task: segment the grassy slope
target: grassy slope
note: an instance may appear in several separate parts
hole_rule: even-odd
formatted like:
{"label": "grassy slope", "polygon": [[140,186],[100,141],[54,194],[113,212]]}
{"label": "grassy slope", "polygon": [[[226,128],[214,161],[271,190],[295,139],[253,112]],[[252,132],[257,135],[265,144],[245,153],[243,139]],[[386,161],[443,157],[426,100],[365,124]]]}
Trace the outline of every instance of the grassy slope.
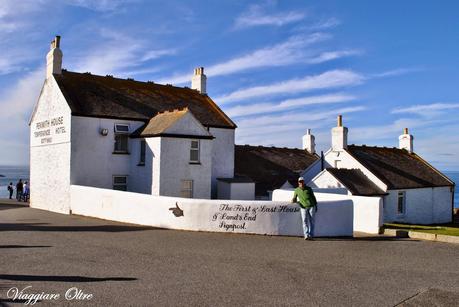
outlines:
{"label": "grassy slope", "polygon": [[389,229],[400,229],[417,231],[422,232],[439,234],[446,235],[459,236],[459,225],[450,223],[451,224],[433,225],[418,225],[404,224],[388,223],[383,226]]}

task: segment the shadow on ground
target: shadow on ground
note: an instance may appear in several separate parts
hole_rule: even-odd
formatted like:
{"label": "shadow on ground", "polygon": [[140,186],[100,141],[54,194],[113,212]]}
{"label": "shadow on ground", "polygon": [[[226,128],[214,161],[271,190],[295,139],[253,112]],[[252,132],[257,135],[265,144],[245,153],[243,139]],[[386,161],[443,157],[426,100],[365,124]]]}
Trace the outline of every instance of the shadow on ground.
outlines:
{"label": "shadow on ground", "polygon": [[0,249],[6,249],[23,248],[48,248],[53,246],[41,245],[0,245]]}
{"label": "shadow on ground", "polygon": [[64,282],[92,282],[115,281],[132,281],[137,280],[137,278],[127,277],[96,277],[74,276],[62,276],[40,275],[18,275],[4,274],[0,274],[0,279],[4,280],[15,281],[27,281],[31,282],[38,281]]}
{"label": "shadow on ground", "polygon": [[154,230],[159,230],[160,228],[141,226],[108,225],[86,226],[53,226],[46,223],[0,223],[0,231],[29,231],[60,232],[120,232],[135,231]]}

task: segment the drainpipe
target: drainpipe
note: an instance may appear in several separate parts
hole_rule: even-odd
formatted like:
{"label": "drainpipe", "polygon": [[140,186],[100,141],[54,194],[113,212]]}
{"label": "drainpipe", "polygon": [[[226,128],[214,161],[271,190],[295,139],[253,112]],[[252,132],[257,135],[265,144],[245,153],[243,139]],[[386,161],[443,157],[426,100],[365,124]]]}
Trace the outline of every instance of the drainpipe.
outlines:
{"label": "drainpipe", "polygon": [[321,171],[325,170],[324,169],[324,155],[322,150],[321,152]]}

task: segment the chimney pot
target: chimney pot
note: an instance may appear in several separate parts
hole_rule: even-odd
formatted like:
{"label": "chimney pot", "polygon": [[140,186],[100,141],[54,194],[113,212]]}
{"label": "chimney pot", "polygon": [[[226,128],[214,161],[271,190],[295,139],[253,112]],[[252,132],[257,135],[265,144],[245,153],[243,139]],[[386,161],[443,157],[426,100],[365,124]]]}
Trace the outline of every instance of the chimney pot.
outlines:
{"label": "chimney pot", "polygon": [[337,120],[337,127],[342,127],[342,115],[338,115]]}
{"label": "chimney pot", "polygon": [[408,129],[409,128],[404,128],[404,134],[409,134]]}

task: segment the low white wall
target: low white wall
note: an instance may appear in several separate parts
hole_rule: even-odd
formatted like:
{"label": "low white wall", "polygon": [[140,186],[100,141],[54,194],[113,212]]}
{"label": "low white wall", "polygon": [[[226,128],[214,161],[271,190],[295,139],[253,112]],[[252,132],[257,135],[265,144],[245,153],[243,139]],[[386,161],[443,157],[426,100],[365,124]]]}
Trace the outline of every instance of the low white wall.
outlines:
{"label": "low white wall", "polygon": [[[379,233],[379,229],[383,224],[383,202],[382,197],[374,197],[356,196],[333,193],[324,193],[315,191],[315,195],[319,205],[324,202],[333,201],[350,201],[353,205],[353,227],[354,231],[376,234]],[[278,189],[273,192],[272,201],[287,201],[292,199],[293,195],[293,190],[282,190]]]}
{"label": "low white wall", "polygon": [[[71,213],[116,221],[173,229],[201,231],[226,232],[277,235],[302,236],[302,223],[298,206],[290,204],[290,201],[273,202],[269,201],[243,201],[194,199],[148,195],[82,186],[71,185]],[[335,200],[333,201],[322,201],[319,205],[319,210],[316,216],[315,236],[352,236],[353,230],[353,208],[351,200]],[[180,213],[176,206],[183,210],[183,215],[175,216],[173,212]]]}

